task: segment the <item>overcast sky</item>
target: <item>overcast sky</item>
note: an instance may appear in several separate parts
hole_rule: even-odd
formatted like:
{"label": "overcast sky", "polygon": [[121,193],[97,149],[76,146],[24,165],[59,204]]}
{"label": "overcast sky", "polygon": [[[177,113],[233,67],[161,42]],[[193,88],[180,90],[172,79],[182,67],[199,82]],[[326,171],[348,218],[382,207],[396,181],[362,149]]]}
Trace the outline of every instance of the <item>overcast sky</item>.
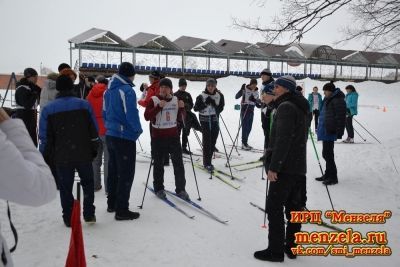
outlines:
{"label": "overcast sky", "polygon": [[[239,1],[225,0],[203,0],[199,1],[165,0],[138,1],[128,0],[71,0],[67,1],[47,0],[0,0],[0,23],[1,27],[0,56],[0,73],[21,72],[27,66],[39,69],[40,63],[56,71],[59,62],[69,62],[69,39],[93,27],[110,30],[125,40],[139,31],[163,35],[173,40],[183,35],[193,36],[218,41],[222,38],[253,43],[264,40],[261,35],[232,27],[232,18],[247,19],[255,19],[260,18],[264,22],[272,21],[273,16],[279,14],[280,0],[267,0],[265,7],[259,7],[259,0],[243,0]],[[342,35],[340,28],[346,23],[352,23],[346,11],[342,11],[334,17],[328,19],[320,25],[310,34],[305,36],[302,42],[309,43],[333,45],[333,42],[339,40]],[[363,49],[356,41],[336,48],[353,49]]]}

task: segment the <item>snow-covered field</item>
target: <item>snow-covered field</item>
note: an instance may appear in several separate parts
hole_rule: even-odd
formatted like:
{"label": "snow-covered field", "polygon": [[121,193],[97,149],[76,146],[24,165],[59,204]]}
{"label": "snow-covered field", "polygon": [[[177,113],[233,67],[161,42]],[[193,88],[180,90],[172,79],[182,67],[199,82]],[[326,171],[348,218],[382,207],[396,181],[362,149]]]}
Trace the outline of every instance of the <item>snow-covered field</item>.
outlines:
{"label": "snow-covered field", "polygon": [[[112,214],[106,213],[106,197],[103,190],[95,194],[97,223],[93,226],[83,225],[85,249],[88,266],[257,266],[269,265],[253,259],[253,252],[267,247],[267,230],[262,228],[263,213],[248,204],[252,201],[262,206],[265,200],[265,181],[261,180],[261,168],[243,172],[234,171],[236,175],[248,178],[243,182],[234,182],[241,185],[240,190],[234,190],[216,179],[209,180],[209,175],[196,169],[202,201],[198,203],[230,223],[223,225],[174,200],[186,211],[196,217],[190,220],[165,204],[148,191],[139,221],[116,222]],[[383,225],[353,225],[353,229],[365,233],[372,230],[387,231],[389,243],[393,254],[388,257],[299,257],[295,260],[286,259],[282,265],[297,266],[399,266],[400,235],[398,230],[400,219],[400,178],[394,167],[400,170],[400,83],[387,85],[375,82],[354,84],[359,93],[359,115],[355,118],[361,123],[383,143],[379,144],[355,123],[355,129],[368,140],[364,143],[356,133],[355,139],[358,144],[350,145],[339,144],[334,148],[338,170],[339,184],[329,188],[336,209],[351,212],[380,212],[391,209],[393,216]],[[59,198],[41,208],[30,208],[12,204],[13,219],[19,234],[19,242],[17,250],[13,255],[16,266],[64,266],[69,244],[70,231],[62,222]],[[308,166],[307,183],[308,197],[307,208],[312,209],[329,210],[330,205],[325,187],[313,179],[321,174],[310,140],[308,146]],[[226,105],[222,116],[233,136],[237,131],[239,112],[234,109],[234,95],[246,79],[235,77],[229,77],[218,80],[218,87],[225,95]],[[142,197],[149,164],[138,161],[130,201],[132,209],[136,211]],[[257,148],[262,148],[263,138],[259,112],[256,112],[249,144]],[[189,163],[185,163],[187,190],[193,200],[198,199],[192,169]],[[12,238],[6,219],[6,207],[3,200],[0,204],[0,216],[2,232],[11,244]],[[143,109],[140,108],[143,131],[140,140],[145,151],[150,151],[148,126],[143,117]],[[188,82],[188,90],[194,98],[204,89],[205,82]],[[168,189],[174,190],[173,167],[166,167],[165,184]],[[323,82],[307,79],[302,81],[308,94],[315,84],[322,89]],[[258,159],[261,154],[240,151],[242,162]],[[320,231],[326,229],[313,225],[304,225],[303,229],[309,231]],[[193,151],[199,146],[192,132],[189,139]],[[213,163],[220,168],[224,168],[225,160],[217,158]],[[134,82],[138,85],[147,80],[147,76],[138,76]],[[224,141],[230,144],[229,137],[223,128]],[[224,151],[220,137],[216,147]],[[338,82],[337,86],[343,89],[347,83]],[[317,147],[320,157],[322,147],[319,141]],[[173,82],[177,89],[177,80],[173,78]],[[241,161],[235,158],[231,164]],[[146,160],[138,155],[136,159]],[[341,225],[345,228],[350,225]]]}

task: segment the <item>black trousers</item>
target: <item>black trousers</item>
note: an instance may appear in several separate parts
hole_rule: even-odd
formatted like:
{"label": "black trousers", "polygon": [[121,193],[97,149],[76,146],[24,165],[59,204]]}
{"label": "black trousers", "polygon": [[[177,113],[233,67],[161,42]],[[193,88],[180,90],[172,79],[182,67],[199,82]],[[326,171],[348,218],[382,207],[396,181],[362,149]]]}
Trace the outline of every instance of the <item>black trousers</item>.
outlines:
{"label": "black trousers", "polygon": [[75,174],[75,170],[77,171],[80,178],[80,182],[83,190],[83,213],[84,217],[89,217],[93,216],[95,212],[94,199],[93,170],[91,162],[85,163],[77,163],[57,164],[56,167],[59,179],[60,193],[61,204],[63,212],[63,218],[69,220],[71,219],[71,216],[74,198],[73,195],[73,187]]}
{"label": "black trousers", "polygon": [[214,121],[210,120],[211,121],[201,121],[202,133],[203,155],[203,165],[206,166],[210,166],[212,161],[212,156],[215,149],[216,142],[218,138],[219,132],[219,125],[218,121]]}
{"label": "black trousers", "polygon": [[318,124],[319,114],[320,114],[319,110],[315,109],[312,113],[314,117],[315,126],[315,130],[319,129],[318,128]]}
{"label": "black trousers", "polygon": [[322,155],[326,163],[325,175],[326,179],[338,180],[337,179],[337,170],[334,157],[334,141],[324,141],[322,142],[323,144]]}
{"label": "black trousers", "polygon": [[15,112],[15,117],[21,119],[24,123],[31,138],[36,148],[38,145],[37,126],[37,111],[32,109],[30,110],[21,109],[17,109],[16,114]]}
{"label": "black trousers", "polygon": [[176,193],[178,193],[185,190],[186,181],[185,178],[185,173],[182,156],[182,150],[180,142],[178,137],[173,138],[157,138],[153,139],[151,144],[152,148],[154,162],[153,177],[154,181],[153,182],[154,189],[156,192],[164,189],[164,155],[170,154],[174,170]]}
{"label": "black trousers", "polygon": [[[279,173],[278,176],[278,180],[270,183],[267,202],[267,211],[269,223],[268,244],[268,248],[274,253],[279,253],[283,254],[285,244],[289,247],[295,247],[295,239],[294,234],[301,230],[301,224],[293,223],[290,222],[291,218],[290,211],[301,211],[304,204],[303,202],[302,189],[305,179],[305,175],[294,175]],[[286,231],[286,235],[285,232],[284,211],[284,207],[287,220]]]}
{"label": "black trousers", "polygon": [[[108,192],[107,201],[108,207],[113,208],[118,212],[129,210],[129,203],[130,195],[135,173],[136,151],[136,142],[129,140],[110,136],[106,136],[107,148],[109,152],[108,172],[107,183]],[[94,188],[93,183],[92,186]]]}
{"label": "black trousers", "polygon": [[353,121],[353,117],[352,115],[350,116],[346,116],[346,130],[349,138],[354,138],[354,134]]}

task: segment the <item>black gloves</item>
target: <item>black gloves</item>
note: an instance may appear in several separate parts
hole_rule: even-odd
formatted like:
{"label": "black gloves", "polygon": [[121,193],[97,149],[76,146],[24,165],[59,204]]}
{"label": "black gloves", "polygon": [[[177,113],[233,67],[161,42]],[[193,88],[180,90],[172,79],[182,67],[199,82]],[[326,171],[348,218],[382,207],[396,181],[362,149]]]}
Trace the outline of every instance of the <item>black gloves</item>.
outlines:
{"label": "black gloves", "polygon": [[211,105],[216,106],[215,100],[213,99],[212,99],[209,95],[206,99],[205,103],[208,105]]}
{"label": "black gloves", "polygon": [[255,99],[254,95],[252,95],[249,97],[249,101],[254,102],[256,102],[256,97]]}

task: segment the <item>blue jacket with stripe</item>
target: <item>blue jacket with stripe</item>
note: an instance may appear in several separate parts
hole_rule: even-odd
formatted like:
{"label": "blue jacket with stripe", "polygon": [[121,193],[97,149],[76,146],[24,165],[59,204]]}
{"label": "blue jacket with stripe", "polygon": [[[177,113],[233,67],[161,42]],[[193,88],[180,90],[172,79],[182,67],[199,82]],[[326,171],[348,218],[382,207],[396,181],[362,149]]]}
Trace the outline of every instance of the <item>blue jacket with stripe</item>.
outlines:
{"label": "blue jacket with stripe", "polygon": [[105,123],[106,135],[129,140],[136,141],[143,131],[141,125],[138,112],[136,94],[133,88],[134,86],[132,82],[126,77],[120,74],[115,74],[112,78],[109,84],[109,88],[104,92],[103,117]]}

